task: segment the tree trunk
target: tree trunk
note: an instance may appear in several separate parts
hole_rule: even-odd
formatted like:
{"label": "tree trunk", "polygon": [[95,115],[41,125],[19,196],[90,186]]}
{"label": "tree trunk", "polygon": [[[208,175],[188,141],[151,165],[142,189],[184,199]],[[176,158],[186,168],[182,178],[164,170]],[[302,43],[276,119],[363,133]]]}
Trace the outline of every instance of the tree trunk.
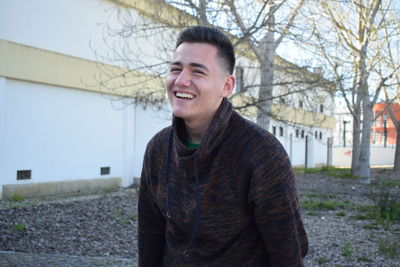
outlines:
{"label": "tree trunk", "polygon": [[357,176],[359,176],[359,168],[360,150],[360,146],[361,140],[360,142],[361,137],[360,133],[361,131],[360,110],[358,109],[354,111],[355,115],[354,117],[353,115],[353,139],[352,152],[351,171],[352,175]]}
{"label": "tree trunk", "polygon": [[372,109],[368,93],[363,98],[363,114],[362,135],[360,153],[359,178],[360,177],[362,183],[371,184],[370,169],[370,139],[371,135],[372,117]]}
{"label": "tree trunk", "polygon": [[394,161],[394,172],[396,172],[400,173],[400,124],[399,127],[396,127],[397,136],[396,139],[395,156]]}
{"label": "tree trunk", "polygon": [[[274,61],[276,46],[274,36],[274,32],[275,31],[271,30],[267,32],[260,45],[258,54],[262,56],[259,58],[260,66],[260,81],[261,85],[259,89],[258,96],[259,105],[258,106],[257,120],[257,124],[264,128],[264,129],[269,130],[270,126],[272,105],[273,88],[274,72]],[[274,24],[274,18],[271,18],[270,23]]]}
{"label": "tree trunk", "polygon": [[267,130],[270,130],[271,113],[272,107],[272,100],[273,86],[271,81],[273,80],[273,68],[272,64],[268,63],[263,63],[261,67],[261,85],[259,91],[258,98],[260,102],[258,110],[257,119],[257,124]]}

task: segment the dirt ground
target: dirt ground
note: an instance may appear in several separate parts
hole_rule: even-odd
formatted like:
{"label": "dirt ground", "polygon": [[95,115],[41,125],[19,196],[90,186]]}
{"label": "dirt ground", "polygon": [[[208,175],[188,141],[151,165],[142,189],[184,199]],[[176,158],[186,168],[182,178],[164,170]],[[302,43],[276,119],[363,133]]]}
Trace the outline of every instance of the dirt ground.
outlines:
{"label": "dirt ground", "polygon": [[[372,172],[373,184],[369,185],[362,184],[358,179],[330,177],[323,173],[296,174],[299,196],[301,202],[303,219],[310,243],[309,253],[305,259],[305,266],[400,266],[400,221],[378,220],[371,214],[378,200],[377,195],[386,195],[388,201],[400,201],[400,177],[388,170],[375,168]],[[16,201],[0,201],[0,250],[41,253],[98,256],[110,256],[137,259],[137,188],[129,188],[113,192],[104,192],[88,195],[73,195],[20,200]]]}

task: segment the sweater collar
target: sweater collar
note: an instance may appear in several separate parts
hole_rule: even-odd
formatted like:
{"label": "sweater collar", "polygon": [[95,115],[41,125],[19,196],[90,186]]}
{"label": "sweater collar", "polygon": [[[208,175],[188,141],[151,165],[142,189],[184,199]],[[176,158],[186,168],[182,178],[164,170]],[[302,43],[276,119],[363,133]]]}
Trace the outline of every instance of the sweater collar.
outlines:
{"label": "sweater collar", "polygon": [[[220,106],[216,112],[205,134],[199,147],[195,150],[187,147],[188,134],[187,134],[183,119],[176,117],[173,118],[172,126],[174,134],[174,153],[178,158],[179,165],[185,166],[186,160],[193,161],[192,157],[196,154],[197,159],[201,162],[207,158],[220,144],[224,138],[224,134],[228,126],[230,117],[231,117],[233,111],[232,104],[225,97],[222,101]],[[192,166],[192,163],[187,162]]]}

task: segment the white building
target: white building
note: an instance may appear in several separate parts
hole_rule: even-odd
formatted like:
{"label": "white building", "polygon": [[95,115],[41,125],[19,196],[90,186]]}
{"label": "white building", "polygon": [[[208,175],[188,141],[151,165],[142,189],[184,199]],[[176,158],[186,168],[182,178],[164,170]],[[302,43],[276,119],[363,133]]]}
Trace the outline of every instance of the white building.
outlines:
{"label": "white building", "polygon": [[[14,195],[37,195],[58,192],[70,192],[99,189],[112,186],[128,186],[134,183],[134,178],[140,176],[143,155],[147,142],[156,132],[170,124],[169,112],[151,105],[144,107],[132,103],[131,99],[119,97],[129,95],[130,91],[119,92],[105,89],[104,84],[99,84],[99,80],[104,80],[105,70],[124,71],[125,64],[116,62],[116,66],[107,65],[99,55],[108,55],[109,49],[104,42],[104,26],[118,22],[119,12],[115,12],[115,5],[136,17],[138,12],[129,5],[123,6],[112,1],[98,0],[80,0],[58,1],[45,0],[29,1],[16,0],[12,1],[0,0],[0,184],[0,197],[8,198]],[[307,163],[309,167],[326,164],[329,160],[327,141],[332,135],[332,123],[316,127],[309,119],[295,120],[297,127],[289,127],[276,121],[271,128],[288,151],[294,165],[305,165],[305,154],[307,149]],[[154,53],[152,42],[142,43],[133,48],[149,54]],[[135,1],[141,14],[147,14],[143,8],[145,1]],[[126,81],[123,77],[116,81]]]}

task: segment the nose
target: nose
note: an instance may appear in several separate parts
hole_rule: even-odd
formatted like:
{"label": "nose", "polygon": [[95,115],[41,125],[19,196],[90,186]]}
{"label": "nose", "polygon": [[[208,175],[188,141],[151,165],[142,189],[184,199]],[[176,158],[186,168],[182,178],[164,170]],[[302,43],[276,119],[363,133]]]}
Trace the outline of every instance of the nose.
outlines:
{"label": "nose", "polygon": [[175,81],[175,84],[180,87],[189,87],[190,85],[191,80],[190,79],[190,72],[186,71],[187,70],[182,70],[179,75]]}

